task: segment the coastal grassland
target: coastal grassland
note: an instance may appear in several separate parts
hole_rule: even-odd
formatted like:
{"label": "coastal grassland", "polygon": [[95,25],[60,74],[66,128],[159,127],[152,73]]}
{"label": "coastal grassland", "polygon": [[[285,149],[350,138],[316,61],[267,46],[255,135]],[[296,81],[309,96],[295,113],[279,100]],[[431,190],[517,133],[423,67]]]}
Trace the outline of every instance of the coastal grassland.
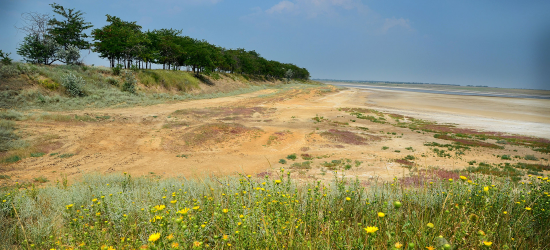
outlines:
{"label": "coastal grassland", "polygon": [[300,182],[291,178],[288,172],[282,169],[278,172],[218,178],[197,179],[146,177],[132,177],[128,174],[98,175],[86,175],[80,180],[69,185],[65,179],[41,188],[25,183],[2,189],[0,193],[0,243],[3,249],[137,249],[284,249],[544,249],[550,246],[549,226],[550,212],[550,183],[548,178],[533,178],[521,183],[511,182],[504,178],[467,175],[442,171],[448,175],[431,175],[426,171],[421,175],[385,182],[359,182],[349,178],[336,177],[332,183],[314,182]]}

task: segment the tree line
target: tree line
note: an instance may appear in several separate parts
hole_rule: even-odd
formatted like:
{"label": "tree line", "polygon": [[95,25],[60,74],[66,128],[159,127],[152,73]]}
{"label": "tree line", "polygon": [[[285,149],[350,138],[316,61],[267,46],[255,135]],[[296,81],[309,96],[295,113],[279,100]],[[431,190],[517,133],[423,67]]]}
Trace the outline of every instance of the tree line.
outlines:
{"label": "tree line", "polygon": [[[28,62],[49,65],[57,61],[69,64],[81,64],[80,57],[80,50],[90,49],[109,61],[110,67],[118,67],[144,69],[151,69],[152,64],[163,65],[164,70],[180,70],[184,68],[191,69],[195,74],[215,72],[223,72],[279,78],[306,79],[310,77],[308,70],[289,63],[283,63],[263,58],[255,50],[249,51],[241,48],[235,49],[228,49],[211,44],[204,40],[197,39],[182,35],[182,31],[174,29],[164,29],[143,31],[141,26],[135,22],[125,21],[116,16],[106,15],[108,24],[101,28],[93,29],[89,37],[84,31],[93,27],[91,23],[84,21],[83,12],[65,8],[57,4],[52,3],[53,12],[61,16],[61,20],[50,18],[49,14],[29,13],[24,13],[22,17],[26,25],[18,28],[28,33],[16,51]],[[90,37],[94,41],[87,41]]]}

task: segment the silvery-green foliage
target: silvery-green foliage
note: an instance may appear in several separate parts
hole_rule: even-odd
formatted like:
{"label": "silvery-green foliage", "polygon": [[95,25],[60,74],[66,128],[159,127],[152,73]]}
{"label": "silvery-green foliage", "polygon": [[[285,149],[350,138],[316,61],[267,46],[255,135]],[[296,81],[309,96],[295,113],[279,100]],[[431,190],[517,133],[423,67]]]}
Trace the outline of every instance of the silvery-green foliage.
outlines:
{"label": "silvery-green foliage", "polygon": [[119,82],[118,84],[118,80],[112,77],[107,77],[106,80],[106,82],[114,86],[118,86]]}
{"label": "silvery-green foliage", "polygon": [[125,91],[132,93],[136,93],[136,88],[135,86],[137,82],[132,72],[128,71],[126,72],[125,73],[125,79],[124,83],[122,87],[122,90]]}
{"label": "silvery-green foliage", "polygon": [[68,94],[74,97],[81,96],[85,95],[84,94],[83,89],[83,84],[84,86],[85,82],[82,77],[75,76],[74,74],[70,73],[68,74],[63,76],[62,79],[62,85],[66,90]]}
{"label": "silvery-green foliage", "polygon": [[9,78],[14,77],[20,74],[20,72],[18,68],[16,66],[12,65],[5,65],[1,67],[0,68],[0,78]]}
{"label": "silvery-green foliage", "polygon": [[76,46],[72,45],[68,45],[67,48],[62,48],[58,50],[57,55],[61,60],[64,60],[66,64],[78,64],[79,62],[80,55],[80,51]]}

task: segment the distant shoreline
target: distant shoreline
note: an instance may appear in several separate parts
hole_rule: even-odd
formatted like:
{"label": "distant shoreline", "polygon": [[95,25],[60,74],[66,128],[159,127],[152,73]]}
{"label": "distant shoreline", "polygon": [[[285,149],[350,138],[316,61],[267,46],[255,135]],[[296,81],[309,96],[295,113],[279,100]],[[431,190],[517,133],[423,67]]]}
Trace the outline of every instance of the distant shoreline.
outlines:
{"label": "distant shoreline", "polygon": [[[550,91],[542,90],[509,89],[491,88],[482,88],[479,90],[473,90],[465,86],[426,84],[421,87],[415,84],[411,86],[395,86],[395,84],[381,84],[357,83],[338,82],[328,81],[321,81],[321,82],[337,86],[365,89],[377,89],[399,91],[418,92],[422,93],[443,94],[456,95],[479,96],[495,97],[516,98],[545,99],[550,99]],[[499,90],[497,91],[490,91],[488,90]],[[524,92],[522,93],[516,93],[518,92]],[[462,87],[464,88],[457,88]]]}

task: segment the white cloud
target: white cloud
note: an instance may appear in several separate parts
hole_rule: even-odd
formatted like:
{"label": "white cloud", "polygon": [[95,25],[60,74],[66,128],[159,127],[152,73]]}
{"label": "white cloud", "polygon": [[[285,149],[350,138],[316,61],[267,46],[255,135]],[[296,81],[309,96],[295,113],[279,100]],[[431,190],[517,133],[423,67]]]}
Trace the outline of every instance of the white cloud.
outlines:
{"label": "white cloud", "polygon": [[408,19],[400,18],[399,19],[395,18],[386,18],[383,25],[381,29],[382,33],[386,33],[389,29],[396,27],[400,27],[406,29],[404,30],[413,31],[412,27],[410,26],[410,22]]}
{"label": "white cloud", "polygon": [[270,14],[287,12],[291,12],[295,10],[297,6],[293,3],[289,1],[282,1],[272,7],[270,9],[266,10],[266,13]]}
{"label": "white cloud", "polygon": [[278,3],[266,11],[266,13],[271,14],[293,13],[296,14],[306,14],[308,18],[313,18],[322,15],[337,15],[337,9],[353,10],[357,10],[359,12],[368,12],[368,7],[357,0],[296,0],[293,2],[285,0]]}

